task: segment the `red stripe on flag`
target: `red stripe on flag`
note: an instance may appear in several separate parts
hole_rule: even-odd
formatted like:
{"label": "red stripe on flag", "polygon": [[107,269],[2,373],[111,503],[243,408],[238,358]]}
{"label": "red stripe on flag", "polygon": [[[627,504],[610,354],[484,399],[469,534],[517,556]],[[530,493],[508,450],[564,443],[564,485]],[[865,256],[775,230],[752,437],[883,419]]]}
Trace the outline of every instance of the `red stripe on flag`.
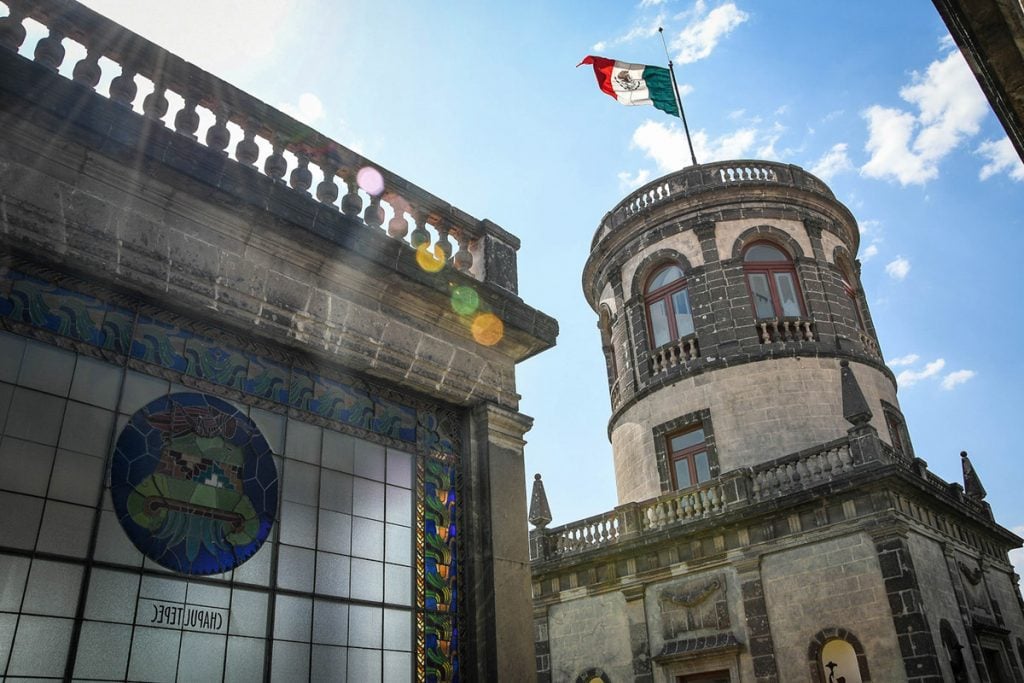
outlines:
{"label": "red stripe on flag", "polygon": [[602,91],[615,99],[618,99],[612,87],[612,71],[616,60],[601,57],[587,55],[577,66],[584,64],[592,64],[599,87]]}

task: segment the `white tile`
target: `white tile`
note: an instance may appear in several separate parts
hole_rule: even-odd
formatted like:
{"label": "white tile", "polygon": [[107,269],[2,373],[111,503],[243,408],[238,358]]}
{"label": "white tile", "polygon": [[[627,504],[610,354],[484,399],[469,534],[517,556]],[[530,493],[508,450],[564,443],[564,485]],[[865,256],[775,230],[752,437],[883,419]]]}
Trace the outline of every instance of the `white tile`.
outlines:
{"label": "white tile", "polygon": [[232,591],[229,624],[229,633],[233,635],[253,636],[263,638],[266,632],[266,619],[268,600],[268,594],[263,592],[242,590],[237,588]]}
{"label": "white tile", "polygon": [[7,435],[49,445],[56,445],[59,437],[66,401],[61,398],[22,387],[17,387],[12,397],[5,429]]}
{"label": "white tile", "polygon": [[19,385],[66,397],[70,388],[75,365],[75,353],[36,341],[29,341],[26,345],[18,378]]}
{"label": "white tile", "polygon": [[26,676],[62,678],[73,624],[72,619],[22,615],[19,621],[7,672],[8,676]]}
{"label": "white tile", "polygon": [[58,450],[50,481],[49,497],[64,501],[92,507],[97,505],[104,482],[105,472],[103,458],[65,450]]}
{"label": "white tile", "polygon": [[355,440],[352,436],[329,430],[324,430],[322,449],[322,466],[349,473],[354,472],[354,458]]}
{"label": "white tile", "polygon": [[293,640],[306,642],[310,641],[311,633],[312,601],[308,598],[281,595],[277,595],[275,605],[273,635],[275,639]]}
{"label": "white tile", "polygon": [[249,683],[263,679],[264,645],[264,639],[230,636],[228,640],[225,680],[234,683]]}
{"label": "white tile", "polygon": [[33,549],[42,515],[44,501],[42,499],[0,491],[0,521],[0,546],[6,546],[24,549]]}
{"label": "white tile", "polygon": [[0,554],[0,611],[16,612],[20,610],[21,603],[30,565],[30,559],[26,557]]}
{"label": "white tile", "polygon": [[302,460],[311,464],[318,465],[320,461],[321,441],[322,428],[294,419],[289,419],[287,423],[287,430],[285,446],[285,456],[292,459]]}
{"label": "white tile", "polygon": [[167,394],[169,390],[169,382],[137,371],[127,370],[125,378],[124,388],[119,408],[120,412],[130,415],[138,410],[156,398]]}
{"label": "white tile", "polygon": [[131,625],[89,622],[85,622],[82,627],[74,673],[75,678],[121,680],[125,678],[132,632]]}
{"label": "white tile", "polygon": [[308,505],[317,505],[319,482],[319,468],[309,464],[293,460],[285,461],[282,491],[284,500],[296,502]]}
{"label": "white tile", "polygon": [[285,545],[280,545],[278,553],[277,585],[282,588],[303,591],[309,591],[313,589],[314,577],[314,566],[315,558],[313,550]]}
{"label": "white tile", "polygon": [[280,539],[282,543],[310,548],[315,547],[316,537],[317,509],[311,506],[285,501],[281,505]]}
{"label": "white tile", "polygon": [[388,448],[387,451],[387,483],[406,488],[412,488],[413,468],[414,456],[406,452],[396,450]]}
{"label": "white tile", "polygon": [[219,683],[222,676],[223,664],[227,637],[206,633],[185,632],[182,636],[177,675],[177,681],[202,681],[206,683]]}
{"label": "white tile", "polygon": [[271,676],[272,683],[290,683],[294,681],[303,681],[308,680],[309,667],[310,647],[307,643],[302,643],[274,640],[273,645],[273,652]]}
{"label": "white tile", "polygon": [[109,447],[114,417],[114,412],[97,407],[69,400],[67,405],[58,446],[62,448],[99,457],[106,457]]}
{"label": "white tile", "polygon": [[4,434],[4,429],[6,424],[7,416],[15,386],[12,384],[0,382],[0,434]]}
{"label": "white tile", "polygon": [[338,680],[342,677],[341,672],[345,672],[347,668],[347,648],[327,645],[313,645],[312,650],[312,657],[311,680],[317,681]]}
{"label": "white tile", "polygon": [[137,627],[134,634],[128,673],[128,678],[134,680],[143,680],[155,683],[173,683],[175,679],[181,632],[175,630],[144,627]]}
{"label": "white tile", "polygon": [[256,408],[251,408],[250,417],[256,425],[268,443],[272,451],[276,454],[282,454],[284,451],[284,433],[287,416]]}
{"label": "white tile", "polygon": [[9,613],[0,613],[0,670],[6,670],[9,655],[13,644],[18,616],[17,614]]}
{"label": "white tile", "polygon": [[80,592],[83,568],[79,565],[35,559],[32,563],[25,591],[23,607],[24,612],[54,616],[74,617]]}
{"label": "white tile", "polygon": [[128,538],[112,510],[102,510],[101,515],[100,526],[97,541],[95,557],[100,560],[117,564],[134,567],[142,566],[143,556],[135,547]]}
{"label": "white tile", "polygon": [[15,335],[5,332],[0,332],[0,381],[11,383],[16,383],[22,361],[26,340]]}
{"label": "white tile", "polygon": [[354,458],[355,475],[378,481],[384,482],[386,473],[385,460],[385,447],[365,440],[357,439],[355,443]]}
{"label": "white tile", "polygon": [[49,499],[46,504],[36,548],[40,551],[82,558],[87,555],[94,517],[96,513],[95,508],[89,508]]}
{"label": "white tile", "polygon": [[42,496],[46,495],[47,485],[54,463],[54,448],[8,436],[0,440],[0,488],[27,494]]}
{"label": "white tile", "polygon": [[85,619],[108,621],[131,624],[134,619],[140,579],[137,574],[115,571],[97,567],[92,571],[85,611]]}
{"label": "white tile", "polygon": [[102,360],[80,355],[77,361],[68,398],[111,410],[116,409],[119,394],[124,373],[124,369],[106,362]]}

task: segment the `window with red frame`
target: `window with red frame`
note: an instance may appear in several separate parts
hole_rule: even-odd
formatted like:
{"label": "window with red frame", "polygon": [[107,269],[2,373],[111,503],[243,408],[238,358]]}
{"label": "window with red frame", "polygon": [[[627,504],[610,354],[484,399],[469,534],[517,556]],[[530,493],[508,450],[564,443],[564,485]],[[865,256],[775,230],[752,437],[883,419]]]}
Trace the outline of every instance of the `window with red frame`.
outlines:
{"label": "window with red frame", "polygon": [[757,319],[793,317],[801,317],[803,313],[799,288],[794,265],[787,255],[777,247],[767,242],[757,242],[747,248],[743,255],[745,276]]}
{"label": "window with red frame", "polygon": [[857,324],[859,330],[864,331],[866,328],[862,314],[861,309],[860,299],[853,284],[854,280],[851,274],[852,271],[845,262],[839,262],[842,284],[845,293],[849,299],[855,312],[855,317]]}
{"label": "window with red frame", "polygon": [[656,348],[694,333],[694,329],[685,276],[681,268],[674,264],[669,264],[656,270],[648,281],[645,291],[645,301],[649,334],[652,348]]}
{"label": "window with red frame", "polygon": [[667,436],[668,444],[669,460],[673,483],[675,489],[683,489],[711,479],[710,466],[703,427],[697,426]]}

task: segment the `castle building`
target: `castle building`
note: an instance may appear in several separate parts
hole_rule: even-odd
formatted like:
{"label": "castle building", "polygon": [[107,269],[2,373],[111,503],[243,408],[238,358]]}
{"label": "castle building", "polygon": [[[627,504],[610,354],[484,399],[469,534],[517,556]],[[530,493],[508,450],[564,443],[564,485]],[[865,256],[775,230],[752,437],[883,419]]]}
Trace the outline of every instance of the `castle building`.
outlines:
{"label": "castle building", "polygon": [[598,225],[583,273],[583,293],[598,317],[612,409],[607,431],[612,445],[618,505],[606,513],[554,528],[539,474],[534,485],[530,514],[537,675],[539,681],[694,683],[1024,681],[1024,609],[1008,552],[1022,541],[994,521],[980,478],[963,453],[964,485],[940,480],[915,453],[899,404],[895,376],[884,363],[859,277],[857,222],[822,181],[796,166],[760,161],[734,161],[689,167],[648,184],[622,200]]}
{"label": "castle building", "polygon": [[468,213],[72,0],[3,0],[9,11],[0,28],[0,680],[290,681],[523,681],[533,676],[525,490],[505,483],[523,480],[523,436],[533,421],[518,411],[514,364],[553,345],[558,324],[517,296],[516,236]]}

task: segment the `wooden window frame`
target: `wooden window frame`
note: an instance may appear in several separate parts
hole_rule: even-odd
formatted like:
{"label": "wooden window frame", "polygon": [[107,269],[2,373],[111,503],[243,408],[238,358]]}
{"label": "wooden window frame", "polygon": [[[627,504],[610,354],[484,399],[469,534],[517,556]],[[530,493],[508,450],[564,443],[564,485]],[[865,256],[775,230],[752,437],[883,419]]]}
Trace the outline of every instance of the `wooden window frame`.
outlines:
{"label": "wooden window frame", "polygon": [[[645,318],[650,348],[653,350],[665,345],[695,334],[695,330],[686,335],[680,335],[676,323],[676,318],[672,302],[672,296],[678,292],[685,291],[692,324],[692,305],[689,298],[688,281],[685,271],[680,264],[673,262],[668,262],[662,264],[652,271],[645,284],[643,297]],[[663,344],[656,344],[652,322],[651,305],[660,302],[665,308],[669,331],[669,340]],[[672,267],[676,267],[683,273],[682,277],[652,291],[648,291],[650,284],[661,272]]]}
{"label": "wooden window frame", "polygon": [[[674,491],[699,485],[713,478],[710,473],[711,466],[710,453],[708,452],[707,437],[703,424],[696,423],[679,430],[674,431],[666,435],[666,454],[671,484]],[[673,451],[671,446],[672,440],[676,437],[693,432],[701,429],[703,435],[701,442],[677,451]],[[686,460],[691,480],[691,483],[686,487],[680,487],[676,477],[676,462]],[[703,481],[699,479],[695,458],[698,453],[704,453],[708,461],[709,477]]]}
{"label": "wooden window frame", "polygon": [[805,317],[806,313],[800,281],[796,271],[795,265],[790,258],[780,261],[764,261],[750,262],[746,260],[748,252],[756,246],[761,245],[769,246],[786,256],[786,250],[775,243],[767,240],[758,240],[746,246],[743,250],[743,262],[744,280],[750,299],[755,319],[760,320],[767,320],[771,318],[760,318],[757,313],[757,305],[750,279],[750,274],[764,274],[768,283],[775,319],[794,318],[783,314],[782,304],[774,277],[775,273],[787,273],[791,275],[793,281],[798,306],[800,311],[798,317]]}

